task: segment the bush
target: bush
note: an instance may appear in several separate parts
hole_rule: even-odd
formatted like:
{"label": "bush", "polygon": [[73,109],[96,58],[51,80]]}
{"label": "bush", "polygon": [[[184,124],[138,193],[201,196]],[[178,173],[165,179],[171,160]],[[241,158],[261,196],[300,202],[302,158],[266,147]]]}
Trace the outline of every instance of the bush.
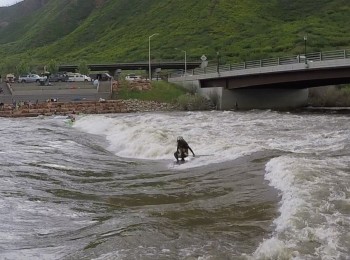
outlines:
{"label": "bush", "polygon": [[215,107],[212,102],[204,97],[197,94],[192,95],[188,94],[187,94],[179,97],[176,102],[180,109],[187,111],[202,110],[207,110],[215,108]]}
{"label": "bush", "polygon": [[152,82],[150,90],[144,90],[142,91],[131,88],[131,83],[125,80],[120,80],[120,91],[113,97],[120,99],[135,99],[153,101],[163,102],[168,103],[172,103],[176,102],[177,98],[185,94],[187,90],[179,86],[163,81]]}
{"label": "bush", "polygon": [[[113,98],[118,99],[135,99],[149,101],[154,101],[166,103],[172,103],[176,107],[181,110],[189,111],[198,110],[207,110],[216,108],[215,104],[211,101],[204,97],[196,93],[193,93],[194,89],[188,90],[180,86],[173,84],[169,83],[165,81],[152,82],[152,86],[150,90],[139,90],[132,88],[131,83],[125,80],[120,80],[119,85],[119,89],[118,93],[114,93]],[[141,81],[140,84],[144,84]],[[219,99],[217,97],[215,100]]]}
{"label": "bush", "polygon": [[309,99],[309,103],[311,106],[328,107],[349,107],[350,105],[350,87],[348,86],[343,86],[337,87],[333,86],[330,86],[326,87],[321,87],[310,89]]}
{"label": "bush", "polygon": [[213,91],[209,93],[209,98],[213,104],[213,106],[217,109],[220,105],[220,98],[217,92],[215,91]]}

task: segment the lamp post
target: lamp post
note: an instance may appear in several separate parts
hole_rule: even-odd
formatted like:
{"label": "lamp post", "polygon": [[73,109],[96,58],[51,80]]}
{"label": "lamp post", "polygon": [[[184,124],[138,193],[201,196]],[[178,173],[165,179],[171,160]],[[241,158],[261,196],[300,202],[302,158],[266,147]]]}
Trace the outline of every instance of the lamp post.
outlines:
{"label": "lamp post", "polygon": [[159,35],[159,33],[156,33],[149,36],[149,78],[150,82],[152,80],[152,76],[151,63],[151,38],[156,35]]}
{"label": "lamp post", "polygon": [[185,53],[183,54],[185,55],[184,58],[184,63],[185,61],[184,68],[184,76],[188,75],[187,74],[187,52],[184,50],[177,48],[174,49],[179,50]]}
{"label": "lamp post", "polygon": [[304,39],[304,52],[305,60],[305,64],[307,64],[306,53],[306,49],[307,37],[305,34]]}
{"label": "lamp post", "polygon": [[217,73],[220,74],[220,66],[219,68],[220,64],[220,52],[218,51],[216,52],[217,56]]}

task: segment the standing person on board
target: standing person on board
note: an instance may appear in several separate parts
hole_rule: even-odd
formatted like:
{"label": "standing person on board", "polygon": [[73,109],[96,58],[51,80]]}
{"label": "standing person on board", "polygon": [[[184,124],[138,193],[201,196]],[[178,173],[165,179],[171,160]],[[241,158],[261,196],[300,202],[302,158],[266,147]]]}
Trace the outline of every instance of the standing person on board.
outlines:
{"label": "standing person on board", "polygon": [[195,155],[193,151],[188,144],[183,138],[184,137],[179,136],[177,139],[177,150],[174,154],[174,155],[176,159],[178,163],[180,157],[183,162],[188,155],[188,148],[192,153],[194,158],[195,156]]}

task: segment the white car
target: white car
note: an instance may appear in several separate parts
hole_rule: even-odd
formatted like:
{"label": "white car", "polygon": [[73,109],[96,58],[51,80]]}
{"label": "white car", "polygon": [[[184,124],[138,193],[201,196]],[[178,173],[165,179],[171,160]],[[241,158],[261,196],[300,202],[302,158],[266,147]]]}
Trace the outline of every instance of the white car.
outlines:
{"label": "white car", "polygon": [[34,82],[45,81],[46,79],[46,77],[42,77],[36,74],[28,74],[24,75],[20,75],[18,79],[18,82],[21,83],[29,83]]}
{"label": "white car", "polygon": [[125,80],[129,81],[140,80],[142,79],[141,76],[140,76],[133,74],[128,74],[125,78]]}
{"label": "white car", "polygon": [[78,82],[91,81],[91,78],[85,75],[79,73],[75,73],[73,74],[68,74],[68,81],[73,82]]}

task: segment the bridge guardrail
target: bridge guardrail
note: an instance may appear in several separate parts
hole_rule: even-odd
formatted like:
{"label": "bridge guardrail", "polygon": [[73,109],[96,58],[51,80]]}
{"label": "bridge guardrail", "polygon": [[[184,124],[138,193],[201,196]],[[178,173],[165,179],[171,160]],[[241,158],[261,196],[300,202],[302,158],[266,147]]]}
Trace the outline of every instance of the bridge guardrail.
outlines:
{"label": "bridge guardrail", "polygon": [[233,64],[230,66],[231,70],[238,70],[245,69],[245,63],[236,63],[234,64]]}
{"label": "bridge guardrail", "polygon": [[[273,58],[269,58],[265,59],[248,61],[237,63],[231,64],[217,65],[209,66],[205,68],[196,68],[192,71],[192,75],[199,75],[204,74],[221,72],[228,71],[241,70],[254,68],[265,67],[269,67],[283,65],[295,64],[300,63],[304,63],[306,57],[306,63],[309,62],[326,61],[333,60],[346,59],[350,58],[350,50],[344,49],[346,50],[339,50],[320,52],[310,53],[304,54],[300,54],[293,56]],[[177,74],[169,74],[169,78],[172,78],[181,76],[183,75]]]}

